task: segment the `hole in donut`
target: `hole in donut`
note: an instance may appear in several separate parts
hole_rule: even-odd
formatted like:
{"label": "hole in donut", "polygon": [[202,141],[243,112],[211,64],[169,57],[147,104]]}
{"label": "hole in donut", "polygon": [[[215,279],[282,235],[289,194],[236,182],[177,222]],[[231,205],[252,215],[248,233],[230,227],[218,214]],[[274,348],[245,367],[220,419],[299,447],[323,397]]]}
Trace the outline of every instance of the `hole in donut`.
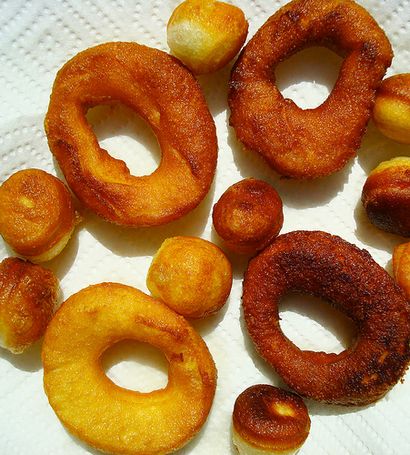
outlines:
{"label": "hole in donut", "polygon": [[102,367],[105,373],[112,382],[121,387],[127,389],[145,393],[165,388],[168,382],[168,363],[163,353],[151,345],[131,340],[125,340],[117,343],[104,352],[101,361]]}
{"label": "hole in donut", "polygon": [[158,168],[161,158],[161,150],[156,136],[147,122],[131,109],[121,104],[109,104],[96,106],[88,110],[86,117],[94,132],[101,148],[107,150],[112,157],[123,160],[127,165],[132,175],[137,176],[150,175]]}
{"label": "hole in donut", "polygon": [[319,106],[327,99],[337,80],[343,59],[333,52],[326,48],[320,47],[311,47],[303,50],[293,55],[278,65],[275,70],[276,84],[283,96],[292,100],[302,109],[313,109]]}
{"label": "hole in donut", "polygon": [[280,307],[280,326],[284,334],[297,346],[302,350],[319,351],[337,354],[345,350],[352,345],[356,335],[356,328],[354,322],[345,315],[321,299],[312,296],[295,293],[290,293],[281,300]]}

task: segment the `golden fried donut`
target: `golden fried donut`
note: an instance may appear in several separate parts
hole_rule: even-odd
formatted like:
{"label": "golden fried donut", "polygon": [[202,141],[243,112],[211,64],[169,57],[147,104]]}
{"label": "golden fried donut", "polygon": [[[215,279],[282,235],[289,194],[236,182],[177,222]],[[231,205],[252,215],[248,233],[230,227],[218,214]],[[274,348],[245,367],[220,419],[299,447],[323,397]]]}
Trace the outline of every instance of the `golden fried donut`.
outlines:
{"label": "golden fried donut", "polygon": [[[403,376],[410,360],[410,308],[403,294],[388,273],[373,260],[367,251],[361,250],[338,237],[322,232],[297,231],[280,236],[255,258],[250,261],[244,280],[243,307],[246,324],[250,335],[258,351],[270,364],[290,387],[301,395],[325,402],[344,405],[364,405],[382,398]],[[301,292],[323,298],[354,321],[357,331],[357,339],[349,348],[339,354],[307,351],[301,350],[284,335],[279,324],[278,304],[281,297],[289,291]]]}
{"label": "golden fried donut", "polygon": [[400,143],[410,144],[410,73],[393,76],[384,80],[378,89],[373,112],[373,119],[376,125],[381,132],[388,137]]}
{"label": "golden fried donut", "polygon": [[378,166],[369,174],[362,191],[362,202],[369,219],[374,225],[383,230],[403,236],[410,237],[410,157],[398,157],[382,163]]}
{"label": "golden fried donut", "polygon": [[16,354],[21,353],[33,343],[42,337],[53,314],[57,299],[58,291],[58,281],[51,271],[40,266],[22,260],[18,258],[6,258],[0,264],[0,346]]}
{"label": "golden fried donut", "polygon": [[215,230],[224,241],[227,247],[238,253],[251,254],[264,248],[274,238],[279,234],[283,224],[283,207],[281,198],[275,189],[264,181],[250,178],[241,181],[229,187],[214,206],[212,216]]}
{"label": "golden fried donut", "polygon": [[393,271],[396,282],[403,290],[408,300],[410,301],[410,243],[406,243],[398,245],[394,250],[393,257]]}
{"label": "golden fried donut", "polygon": [[[57,160],[70,187],[83,204],[108,221],[129,226],[144,226],[164,224],[182,216],[197,206],[209,190],[216,166],[217,148],[215,126],[198,83],[189,71],[174,58],[161,51],[133,43],[116,42],[103,44],[81,52],[65,64],[56,76],[45,121],[45,127],[50,148]],[[86,119],[86,112],[90,107],[113,102],[120,102],[134,110],[151,126],[161,146],[162,158],[159,167],[150,175],[137,177],[132,175],[124,162],[110,156],[107,151],[100,148],[96,137]]]}
{"label": "golden fried donut", "polygon": [[176,7],[170,18],[167,27],[167,36],[168,44],[173,54],[177,57],[196,74],[210,73],[223,67],[236,55],[245,42],[248,30],[248,23],[241,9],[231,4],[213,0],[186,0]]}
{"label": "golden fried donut", "polygon": [[[104,283],[86,288],[70,297],[59,309],[47,329],[43,345],[44,387],[50,403],[60,420],[70,432],[93,447],[107,453],[130,455],[164,454],[176,450],[188,442],[199,430],[206,419],[212,403],[216,384],[216,372],[213,360],[204,342],[185,320],[160,302],[131,287],[114,283]],[[125,338],[151,344],[162,351],[169,362],[168,383],[165,388],[147,393],[142,393],[121,388],[112,382],[104,373],[101,366],[101,357],[108,348]]]}
{"label": "golden fried donut", "polygon": [[80,218],[74,209],[70,193],[64,184],[57,178],[40,169],[27,169],[15,173],[6,180],[0,187],[0,211],[2,215],[0,219],[0,233],[4,239],[13,249],[17,253],[34,262],[44,262],[52,259],[62,251],[68,242]]}
{"label": "golden fried donut", "polygon": [[233,441],[240,455],[288,455],[295,454],[305,441],[310,431],[310,420],[308,411],[302,399],[297,395],[279,388],[268,385],[255,385],[247,389],[239,395],[235,402],[232,419],[233,423],[233,429],[232,433]]}
{"label": "golden fried donut", "polygon": [[[284,6],[265,23],[243,50],[233,70],[230,81],[229,102],[231,110],[230,124],[235,128],[238,139],[248,148],[261,154],[272,168],[282,175],[297,178],[314,178],[327,175],[340,170],[355,153],[358,148],[372,109],[376,90],[391,62],[392,50],[388,39],[375,21],[364,8],[349,0],[295,0]],[[301,110],[291,99],[284,99],[276,85],[274,72],[277,65],[285,59],[304,48],[316,45],[328,47],[345,58],[336,84],[326,101],[316,109]]]}
{"label": "golden fried donut", "polygon": [[210,242],[199,238],[182,236],[166,239],[154,257],[147,275],[147,286],[153,296],[160,299],[176,312],[188,318],[201,318],[215,313],[224,305],[230,293],[232,282],[232,267],[226,256],[217,246]]}

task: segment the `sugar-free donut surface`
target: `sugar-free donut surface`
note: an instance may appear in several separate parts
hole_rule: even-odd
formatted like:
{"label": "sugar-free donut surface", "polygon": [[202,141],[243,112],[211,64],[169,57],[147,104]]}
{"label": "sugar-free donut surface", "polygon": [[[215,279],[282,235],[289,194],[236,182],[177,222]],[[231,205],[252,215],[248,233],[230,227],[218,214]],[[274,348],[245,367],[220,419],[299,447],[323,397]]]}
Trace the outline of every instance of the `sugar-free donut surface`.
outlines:
{"label": "sugar-free donut surface", "polygon": [[384,230],[401,236],[410,237],[410,157],[396,157],[392,159],[381,163],[374,169],[370,173],[363,187],[361,199],[369,220],[377,227]]}
{"label": "sugar-free donut surface", "polygon": [[[103,44],[83,51],[68,61],[58,73],[53,88],[45,124],[50,149],[57,159],[69,185],[82,203],[105,219],[122,225],[143,226],[163,224],[182,216],[199,204],[209,190],[216,166],[217,150],[215,126],[198,83],[189,71],[174,58],[161,51],[134,43],[116,42]],[[162,151],[162,158],[159,167],[150,175],[138,177],[131,175],[124,161],[110,157],[108,152],[100,147],[96,137],[86,119],[86,111],[93,106],[114,102],[122,103],[135,111],[150,125],[157,137]]]}
{"label": "sugar-free donut surface", "polygon": [[[284,176],[299,178],[314,178],[330,174],[342,168],[358,149],[373,107],[375,92],[392,60],[392,49],[386,36],[375,21],[364,8],[349,0],[295,0],[284,6],[265,23],[243,50],[233,70],[230,82],[229,103],[231,110],[230,124],[235,128],[238,139],[248,148],[261,154],[272,168]],[[316,109],[301,110],[292,100],[284,98],[276,85],[274,71],[278,64],[300,50],[315,45],[328,47],[344,57],[338,80],[326,101]]]}
{"label": "sugar-free donut surface", "polygon": [[410,144],[410,73],[405,73],[392,76],[384,80],[378,90],[373,111],[373,119],[376,125],[381,132],[388,137],[400,143]]}
{"label": "sugar-free donut surface", "polygon": [[57,302],[59,283],[52,271],[18,258],[13,257],[4,259],[0,264],[0,346],[16,354],[21,353],[44,335],[46,328],[52,317]]}
{"label": "sugar-free donut surface", "polygon": [[305,441],[310,431],[310,420],[308,411],[301,397],[295,394],[279,388],[264,384],[258,384],[248,388],[239,395],[235,402],[232,419],[233,427],[233,441],[237,448],[240,455],[294,455]]}
{"label": "sugar-free donut surface", "polygon": [[280,196],[274,188],[266,182],[257,179],[249,178],[238,182],[228,188],[214,206],[212,217],[215,230],[224,241],[226,246],[237,253],[252,254],[264,248],[271,240],[277,236],[283,224],[283,205]]}
{"label": "sugar-free donut surface", "polygon": [[[319,231],[295,231],[279,237],[261,253],[251,261],[246,272],[244,283],[243,306],[246,325],[258,351],[282,377],[286,383],[300,394],[324,402],[347,405],[364,405],[379,399],[400,380],[407,368],[410,358],[410,307],[401,291],[384,269],[379,266],[365,250],[361,250],[338,237]],[[278,306],[281,297],[291,291],[297,291],[321,297],[352,319],[357,328],[357,338],[349,348],[339,354],[307,351],[301,350],[286,337],[280,328]]]}
{"label": "sugar-free donut surface", "polygon": [[[113,283],[105,283],[89,287],[70,297],[59,309],[48,328],[43,345],[44,387],[50,403],[59,418],[69,431],[92,446],[104,452],[116,454],[145,455],[169,453],[183,446],[198,432],[205,420],[211,407],[216,385],[216,370],[211,356],[204,342],[185,320],[160,302],[131,287]],[[105,374],[101,365],[101,357],[108,348],[123,339],[128,339],[149,343],[163,352],[169,364],[167,386],[163,389],[142,393],[121,388],[112,382]]]}
{"label": "sugar-free donut surface", "polygon": [[63,250],[72,235],[76,224],[80,221],[80,217],[75,211],[70,193],[62,181],[50,174],[40,169],[24,169],[13,174],[0,186],[0,233],[8,244],[19,254],[34,262],[43,262],[51,260]]}
{"label": "sugar-free donut surface", "polygon": [[153,296],[161,300],[176,312],[187,318],[202,318],[216,313],[226,302],[232,286],[232,266],[222,250],[213,243],[200,238],[184,236],[179,236],[166,239],[152,260],[147,276],[147,286]]}

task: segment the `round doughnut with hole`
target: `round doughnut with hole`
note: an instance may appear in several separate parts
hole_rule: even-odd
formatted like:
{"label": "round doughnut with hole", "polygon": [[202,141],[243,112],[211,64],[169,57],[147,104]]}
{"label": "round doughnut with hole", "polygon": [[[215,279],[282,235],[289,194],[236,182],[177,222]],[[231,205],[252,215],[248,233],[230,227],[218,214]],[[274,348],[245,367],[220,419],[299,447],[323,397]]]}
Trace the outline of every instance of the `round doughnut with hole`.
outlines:
{"label": "round doughnut with hole", "polygon": [[[245,321],[250,335],[258,351],[278,373],[288,385],[300,395],[328,403],[346,405],[365,405],[380,399],[403,377],[410,360],[410,306],[404,295],[387,272],[374,261],[366,250],[362,250],[338,237],[319,231],[294,231],[280,236],[261,253],[250,261],[244,280],[243,305]],[[350,347],[338,354],[300,350],[281,330],[278,306],[282,296],[293,291],[305,293],[324,299],[353,320],[357,330],[357,338]]]}
{"label": "round doughnut with hole", "polygon": [[[284,6],[265,23],[243,50],[232,72],[230,81],[229,102],[231,113],[230,121],[238,138],[248,149],[259,152],[273,169],[284,176],[295,178],[315,178],[331,174],[341,169],[356,153],[372,110],[376,91],[392,59],[392,48],[384,32],[366,10],[351,0],[295,0]],[[274,71],[278,64],[298,51],[313,45],[329,47],[344,58],[337,82],[326,101],[316,109],[301,110],[292,100],[284,98],[276,85]]]}
{"label": "round doughnut with hole", "polygon": [[[51,406],[67,429],[76,436],[90,445],[106,453],[137,454],[151,455],[169,453],[183,446],[200,430],[208,415],[214,396],[216,384],[216,369],[210,353],[202,339],[183,318],[158,301],[129,286],[113,283],[103,283],[83,289],[64,302],[49,325],[44,340],[42,355],[44,370],[44,387]],[[133,391],[119,387],[105,375],[101,365],[101,357],[108,348],[125,339],[134,340],[150,344],[163,352],[169,364],[168,383],[165,388],[147,393]]]}
{"label": "round doughnut with hole", "polygon": [[[198,83],[191,73],[177,60],[164,52],[134,43],[114,42],[100,45],[81,52],[68,61],[58,73],[53,88],[45,121],[45,127],[50,148],[57,160],[70,187],[83,204],[106,220],[122,225],[133,226],[147,226],[164,224],[182,216],[197,206],[207,194],[213,179],[217,157],[217,142],[214,122]],[[96,136],[86,119],[87,110],[92,107],[113,102],[124,104],[140,115],[151,127],[156,135],[162,151],[162,158],[159,166],[151,175],[133,176],[124,161],[115,158],[99,146]]]}

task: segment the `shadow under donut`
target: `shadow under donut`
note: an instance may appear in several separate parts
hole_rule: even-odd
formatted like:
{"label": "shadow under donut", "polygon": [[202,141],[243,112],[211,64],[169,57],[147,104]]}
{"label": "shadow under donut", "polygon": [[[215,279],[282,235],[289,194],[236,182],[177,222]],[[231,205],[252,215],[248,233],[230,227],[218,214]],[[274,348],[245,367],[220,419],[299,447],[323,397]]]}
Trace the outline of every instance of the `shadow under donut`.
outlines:
{"label": "shadow under donut", "polygon": [[367,131],[364,136],[358,155],[358,162],[367,175],[368,174],[383,161],[387,161],[393,158],[401,156],[410,156],[410,145],[402,144],[396,142],[386,137],[378,130],[373,121],[370,121],[368,125]]}
{"label": "shadow under donut", "polygon": [[212,204],[215,186],[213,183],[209,192],[200,205],[183,217],[165,225],[139,228],[124,227],[115,225],[106,221],[89,211],[84,222],[84,227],[92,236],[115,254],[123,257],[150,256],[154,255],[165,239],[179,235],[201,237],[206,225],[208,217]]}
{"label": "shadow under donut", "polygon": [[228,140],[228,144],[232,150],[234,161],[238,170],[243,178],[247,178],[252,177],[267,181],[278,191],[285,205],[300,209],[326,205],[331,200],[339,193],[343,191],[343,187],[347,182],[353,166],[353,160],[350,160],[343,169],[329,176],[311,180],[299,180],[286,178],[282,177],[269,167],[268,163],[259,155],[255,152],[248,150],[241,144],[237,138],[233,128],[229,127]]}
{"label": "shadow under donut", "polygon": [[362,243],[369,246],[386,252],[392,254],[394,249],[398,244],[407,242],[408,239],[382,230],[373,225],[370,221],[360,199],[359,198],[354,212],[354,216],[356,224],[355,235]]}
{"label": "shadow under donut", "polygon": [[42,367],[41,354],[42,344],[42,340],[39,340],[20,354],[14,354],[7,350],[0,347],[0,356],[11,364],[15,367],[23,371],[32,372],[39,371]]}

